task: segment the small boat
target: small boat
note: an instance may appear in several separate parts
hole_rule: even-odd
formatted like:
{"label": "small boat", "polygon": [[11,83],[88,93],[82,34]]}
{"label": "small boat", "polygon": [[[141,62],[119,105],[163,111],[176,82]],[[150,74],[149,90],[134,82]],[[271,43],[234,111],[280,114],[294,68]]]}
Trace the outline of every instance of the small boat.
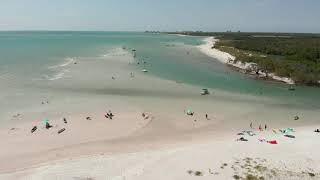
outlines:
{"label": "small boat", "polygon": [[148,72],[148,70],[147,69],[143,69],[142,72]]}
{"label": "small boat", "polygon": [[202,90],[201,95],[209,95],[210,94],[208,90],[209,89],[202,89],[203,91]]}
{"label": "small boat", "polygon": [[297,90],[293,87],[288,88],[289,91],[293,91]]}

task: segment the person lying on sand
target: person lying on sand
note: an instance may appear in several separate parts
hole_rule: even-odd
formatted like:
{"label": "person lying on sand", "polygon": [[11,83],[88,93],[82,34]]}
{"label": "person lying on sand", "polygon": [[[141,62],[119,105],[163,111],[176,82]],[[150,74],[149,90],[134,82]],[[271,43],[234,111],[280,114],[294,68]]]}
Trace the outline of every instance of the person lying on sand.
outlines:
{"label": "person lying on sand", "polygon": [[235,141],[249,141],[243,137],[240,138]]}
{"label": "person lying on sand", "polygon": [[91,117],[86,117],[86,120],[91,120]]}
{"label": "person lying on sand", "polygon": [[60,134],[66,130],[64,127],[63,129],[59,130],[58,133],[59,134]]}
{"label": "person lying on sand", "polygon": [[31,129],[31,133],[33,133],[37,130],[37,126],[35,126]]}

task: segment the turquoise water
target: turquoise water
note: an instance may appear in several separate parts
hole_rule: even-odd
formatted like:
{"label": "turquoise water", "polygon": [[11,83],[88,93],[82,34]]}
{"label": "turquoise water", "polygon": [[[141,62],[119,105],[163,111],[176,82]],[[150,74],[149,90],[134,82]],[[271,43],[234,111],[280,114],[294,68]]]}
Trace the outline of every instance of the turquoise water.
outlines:
{"label": "turquoise water", "polygon": [[[198,85],[202,87],[219,89],[225,91],[276,98],[282,100],[284,105],[301,106],[308,108],[320,108],[320,89],[309,87],[297,87],[297,90],[292,92],[287,90],[288,86],[284,84],[258,81],[228,69],[225,65],[215,61],[198,51],[195,46],[203,42],[200,37],[182,37],[174,35],[137,33],[127,32],[0,32],[0,79],[2,87],[15,82],[22,85],[18,88],[23,88],[23,81],[32,84],[32,79],[42,78],[55,71],[47,67],[53,66],[65,62],[65,58],[83,58],[98,57],[117,47],[126,47],[130,52],[133,48],[137,50],[136,64],[136,68],[140,70],[146,66],[152,75],[182,83]],[[148,62],[143,65],[143,61]]]}

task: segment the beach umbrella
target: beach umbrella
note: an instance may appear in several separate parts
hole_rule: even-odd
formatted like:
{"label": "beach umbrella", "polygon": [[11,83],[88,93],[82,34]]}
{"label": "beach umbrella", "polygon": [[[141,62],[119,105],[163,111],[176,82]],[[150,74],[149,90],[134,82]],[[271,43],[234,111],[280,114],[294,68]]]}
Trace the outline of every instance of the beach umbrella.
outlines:
{"label": "beach umbrella", "polygon": [[50,120],[46,119],[44,120],[43,121],[44,125],[45,124],[49,123],[49,121]]}
{"label": "beach umbrella", "polygon": [[189,115],[193,114],[193,111],[191,109],[187,109],[186,113]]}

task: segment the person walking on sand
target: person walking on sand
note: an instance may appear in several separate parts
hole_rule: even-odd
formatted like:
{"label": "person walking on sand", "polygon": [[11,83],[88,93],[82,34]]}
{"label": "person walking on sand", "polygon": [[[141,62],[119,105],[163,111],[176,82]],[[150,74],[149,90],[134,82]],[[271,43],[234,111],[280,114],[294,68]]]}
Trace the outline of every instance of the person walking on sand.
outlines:
{"label": "person walking on sand", "polygon": [[207,120],[208,120],[208,114],[205,115]]}
{"label": "person walking on sand", "polygon": [[267,130],[267,124],[265,124],[265,130]]}
{"label": "person walking on sand", "polygon": [[262,128],[260,123],[259,128],[259,130],[262,131]]}

